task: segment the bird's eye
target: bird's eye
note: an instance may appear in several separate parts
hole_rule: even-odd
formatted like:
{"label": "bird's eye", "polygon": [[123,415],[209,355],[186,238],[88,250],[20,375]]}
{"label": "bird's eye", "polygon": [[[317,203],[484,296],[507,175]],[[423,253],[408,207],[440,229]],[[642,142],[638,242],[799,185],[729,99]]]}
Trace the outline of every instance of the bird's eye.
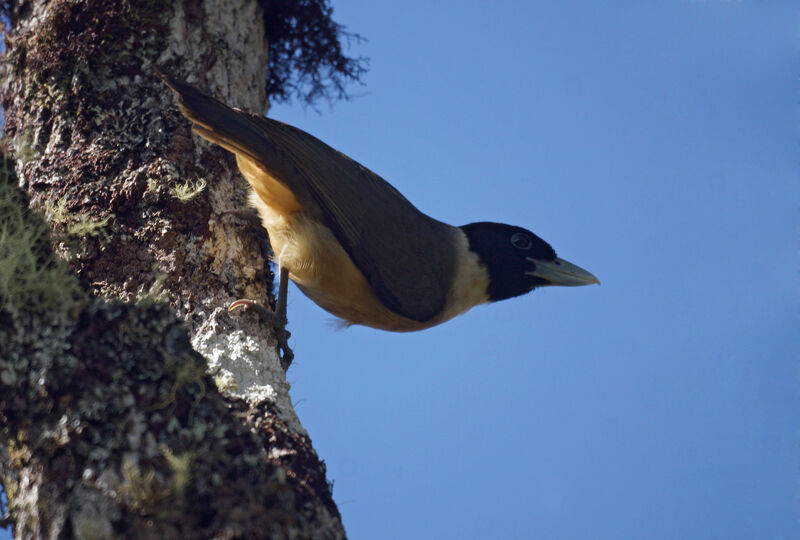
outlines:
{"label": "bird's eye", "polygon": [[527,235],[523,233],[518,233],[513,234],[511,238],[511,242],[513,246],[519,249],[524,250],[529,250],[532,246],[532,239]]}

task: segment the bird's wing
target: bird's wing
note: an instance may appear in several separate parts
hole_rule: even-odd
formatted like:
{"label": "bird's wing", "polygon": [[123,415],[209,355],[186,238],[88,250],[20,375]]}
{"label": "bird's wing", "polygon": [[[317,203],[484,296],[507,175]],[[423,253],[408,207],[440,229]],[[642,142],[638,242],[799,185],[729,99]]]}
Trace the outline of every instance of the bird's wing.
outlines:
{"label": "bird's wing", "polygon": [[192,121],[198,134],[259,165],[272,177],[287,186],[304,208],[330,228],[385,305],[405,317],[422,322],[430,320],[442,310],[454,271],[453,228],[435,220],[419,211],[393,187],[373,172],[304,131],[280,122],[234,110],[186,83],[162,75],[165,81],[179,96],[179,104],[184,115]]}

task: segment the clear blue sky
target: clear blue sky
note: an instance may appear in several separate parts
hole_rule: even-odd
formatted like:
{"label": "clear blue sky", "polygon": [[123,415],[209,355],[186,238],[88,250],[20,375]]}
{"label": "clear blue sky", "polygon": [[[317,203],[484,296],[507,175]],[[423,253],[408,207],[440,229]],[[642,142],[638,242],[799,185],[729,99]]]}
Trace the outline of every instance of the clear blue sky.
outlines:
{"label": "clear blue sky", "polygon": [[372,58],[361,97],[315,113],[297,105],[275,107],[270,115],[309,131],[382,175],[424,211],[453,225],[491,219],[526,226],[550,242],[563,257],[597,274],[603,286],[544,289],[522,298],[478,308],[438,328],[415,334],[393,334],[362,328],[335,330],[330,316],[291,288],[288,311],[296,360],[288,374],[297,410],[327,468],[347,531],[353,539],[800,539],[800,385],[800,321],[798,137],[798,9],[788,1],[526,2],[388,2],[333,0],[335,19],[370,39],[350,50]]}

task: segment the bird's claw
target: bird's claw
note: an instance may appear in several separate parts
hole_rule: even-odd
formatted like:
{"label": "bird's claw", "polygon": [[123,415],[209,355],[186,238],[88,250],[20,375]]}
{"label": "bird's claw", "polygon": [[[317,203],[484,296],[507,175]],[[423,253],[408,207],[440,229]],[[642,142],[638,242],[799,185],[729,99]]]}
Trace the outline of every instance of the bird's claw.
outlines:
{"label": "bird's claw", "polygon": [[258,302],[248,299],[240,299],[231,303],[228,307],[228,312],[231,312],[240,307],[247,309],[254,309],[264,321],[266,321],[273,329],[278,342],[279,354],[282,350],[282,355],[280,355],[281,364],[285,371],[289,368],[294,356],[293,352],[288,345],[288,340],[291,335],[289,331],[286,329],[287,319],[270,310]]}

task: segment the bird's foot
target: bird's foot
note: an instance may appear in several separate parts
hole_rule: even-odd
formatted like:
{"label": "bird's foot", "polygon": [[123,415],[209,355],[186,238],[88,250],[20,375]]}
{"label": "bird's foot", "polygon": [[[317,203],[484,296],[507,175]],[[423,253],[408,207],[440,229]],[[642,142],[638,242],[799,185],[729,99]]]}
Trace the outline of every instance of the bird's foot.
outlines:
{"label": "bird's foot", "polygon": [[255,310],[263,320],[267,322],[274,330],[278,343],[281,364],[285,371],[289,368],[294,356],[293,352],[288,345],[288,339],[291,334],[286,328],[287,323],[287,319],[272,311],[256,301],[248,299],[240,299],[235,301],[228,306],[228,311],[231,312],[240,307],[247,309],[251,308]]}

